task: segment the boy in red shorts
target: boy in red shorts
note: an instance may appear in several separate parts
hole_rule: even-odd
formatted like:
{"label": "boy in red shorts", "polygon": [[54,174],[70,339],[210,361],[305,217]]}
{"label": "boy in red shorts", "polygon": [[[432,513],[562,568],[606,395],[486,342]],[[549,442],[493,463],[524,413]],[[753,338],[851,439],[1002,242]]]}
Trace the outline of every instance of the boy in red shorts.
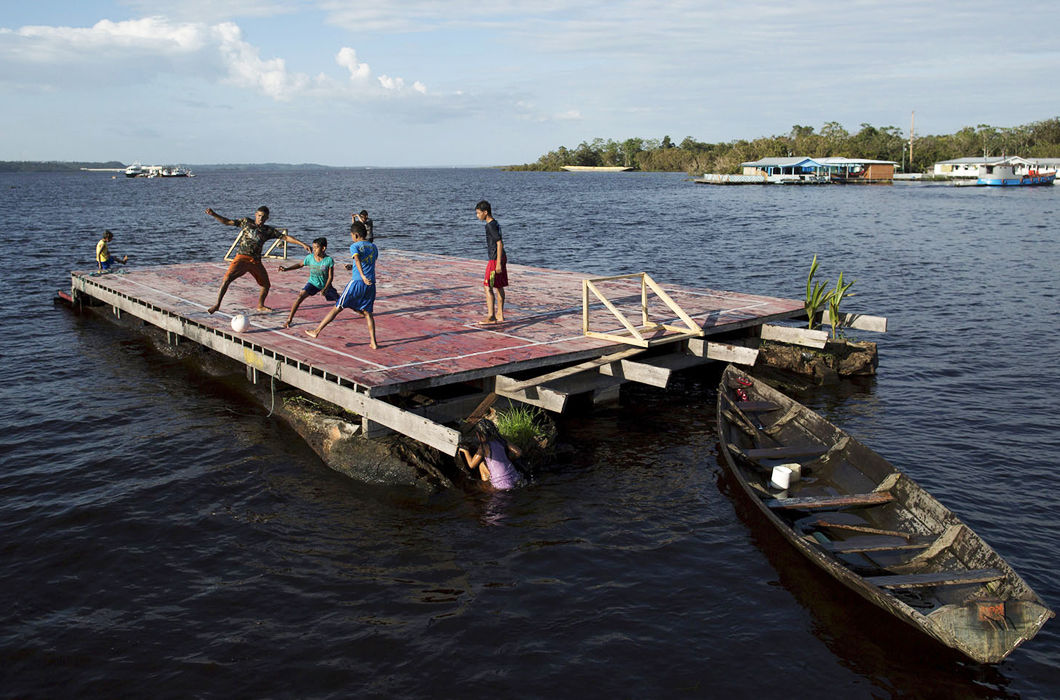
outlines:
{"label": "boy in red shorts", "polygon": [[210,315],[217,311],[230,284],[236,279],[247,273],[252,275],[261,288],[257,310],[262,311],[272,311],[264,304],[271,285],[268,274],[261,262],[262,246],[266,240],[279,239],[300,245],[310,253],[310,246],[289,235],[286,229],[278,229],[265,224],[269,216],[269,208],[261,205],[256,211],[253,221],[249,218],[234,220],[228,219],[218,214],[211,208],[207,208],[204,212],[227,226],[241,226],[241,231],[236,255],[225,274],[215,304],[206,310]]}
{"label": "boy in red shorts", "polygon": [[486,269],[484,281],[487,309],[487,317],[481,323],[490,324],[504,322],[505,289],[508,285],[506,265],[507,260],[501,235],[499,223],[493,218],[490,203],[483,199],[476,206],[476,216],[481,221],[485,221],[487,251],[489,258]]}

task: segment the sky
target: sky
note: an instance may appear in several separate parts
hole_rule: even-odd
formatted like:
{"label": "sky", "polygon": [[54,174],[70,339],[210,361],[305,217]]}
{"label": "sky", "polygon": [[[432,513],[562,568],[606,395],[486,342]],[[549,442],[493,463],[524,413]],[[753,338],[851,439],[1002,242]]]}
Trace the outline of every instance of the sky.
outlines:
{"label": "sky", "polygon": [[1060,3],[983,1],[679,0],[495,0],[488,2],[460,0],[0,0],[0,160],[108,161],[187,164],[272,162],[384,167],[505,165],[530,162],[560,146],[575,147],[584,140],[642,138],[719,142],[787,134],[795,124],[820,127],[833,121],[856,133],[862,123],[897,127],[907,136],[914,110],[916,134],[944,134],[975,125],[1015,126],[1060,116],[1055,82],[1060,66]]}

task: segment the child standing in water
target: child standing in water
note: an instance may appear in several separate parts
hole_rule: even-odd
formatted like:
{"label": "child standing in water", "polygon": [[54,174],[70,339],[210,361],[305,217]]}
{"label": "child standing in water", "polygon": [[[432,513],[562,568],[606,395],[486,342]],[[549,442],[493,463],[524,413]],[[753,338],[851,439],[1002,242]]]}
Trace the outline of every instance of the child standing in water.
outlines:
{"label": "child standing in water", "polygon": [[374,244],[366,240],[366,230],[364,224],[356,220],[350,227],[352,244],[349,248],[354,264],[347,264],[346,268],[352,270],[356,266],[356,273],[343,291],[335,306],[313,331],[305,330],[305,334],[315,339],[323,329],[334,320],[344,307],[353,309],[366,319],[369,333],[370,345],[372,349],[378,349],[373,312],[376,293],[374,268],[378,255],[378,249]]}
{"label": "child standing in water", "polygon": [[480,478],[490,483],[493,488],[500,490],[506,490],[514,488],[522,478],[508,456],[509,452],[517,459],[523,454],[517,447],[507,442],[490,422],[482,420],[475,425],[474,434],[478,445],[473,454],[465,447],[460,447],[459,450],[467,462],[468,468],[473,472],[478,469]]}
{"label": "child standing in water", "polygon": [[302,302],[308,297],[321,293],[327,301],[336,302],[340,296],[333,286],[333,259],[326,254],[327,244],[327,239],[322,237],[313,241],[311,254],[305,256],[302,262],[286,267],[281,264],[278,268],[282,273],[309,266],[310,272],[309,279],[294,302],[287,318],[282,327],[289,328],[296,312]]}

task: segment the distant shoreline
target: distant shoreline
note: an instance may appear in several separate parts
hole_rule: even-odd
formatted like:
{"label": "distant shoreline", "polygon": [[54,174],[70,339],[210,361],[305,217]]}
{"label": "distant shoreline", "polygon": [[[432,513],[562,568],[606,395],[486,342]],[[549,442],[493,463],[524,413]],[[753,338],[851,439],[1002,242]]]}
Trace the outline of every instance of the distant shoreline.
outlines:
{"label": "distant shoreline", "polygon": [[[504,165],[445,165],[423,166],[330,166],[311,163],[291,164],[290,163],[222,163],[206,164],[180,163],[196,171],[240,170],[254,170],[267,169],[276,171],[283,170],[370,170],[374,169],[385,170],[408,169],[505,169]],[[0,172],[82,172],[96,170],[112,171],[125,169],[128,165],[117,161],[101,162],[62,161],[0,161]]]}

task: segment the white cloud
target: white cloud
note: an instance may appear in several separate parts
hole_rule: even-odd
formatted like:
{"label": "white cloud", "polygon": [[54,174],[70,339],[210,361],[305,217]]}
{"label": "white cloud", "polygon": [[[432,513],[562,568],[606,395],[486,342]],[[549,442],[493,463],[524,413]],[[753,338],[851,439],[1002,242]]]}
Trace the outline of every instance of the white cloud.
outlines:
{"label": "white cloud", "polygon": [[[348,80],[333,78],[321,73],[315,76],[289,70],[284,57],[263,58],[258,47],[245,40],[241,28],[231,21],[211,25],[193,22],[177,23],[161,16],[117,22],[105,19],[88,28],[28,26],[15,30],[0,28],[0,75],[16,76],[20,65],[29,64],[50,69],[50,75],[39,74],[34,76],[44,90],[50,83],[59,87],[67,83],[73,70],[78,74],[77,81],[83,84],[87,77],[101,81],[135,81],[137,72],[141,81],[151,80],[158,72],[206,74],[212,79],[219,71],[228,83],[257,91],[278,101],[287,101],[303,96],[337,98],[353,95],[362,100],[372,97],[370,65],[359,60],[353,48],[343,47],[336,53],[335,62],[348,71]],[[427,94],[426,86],[417,80],[408,88],[403,78],[380,75],[375,94]]]}
{"label": "white cloud", "polygon": [[341,66],[347,68],[350,74],[350,79],[356,81],[363,81],[368,79],[371,74],[370,66],[366,63],[359,62],[355,50],[348,47],[343,47],[336,56],[336,62]]}

